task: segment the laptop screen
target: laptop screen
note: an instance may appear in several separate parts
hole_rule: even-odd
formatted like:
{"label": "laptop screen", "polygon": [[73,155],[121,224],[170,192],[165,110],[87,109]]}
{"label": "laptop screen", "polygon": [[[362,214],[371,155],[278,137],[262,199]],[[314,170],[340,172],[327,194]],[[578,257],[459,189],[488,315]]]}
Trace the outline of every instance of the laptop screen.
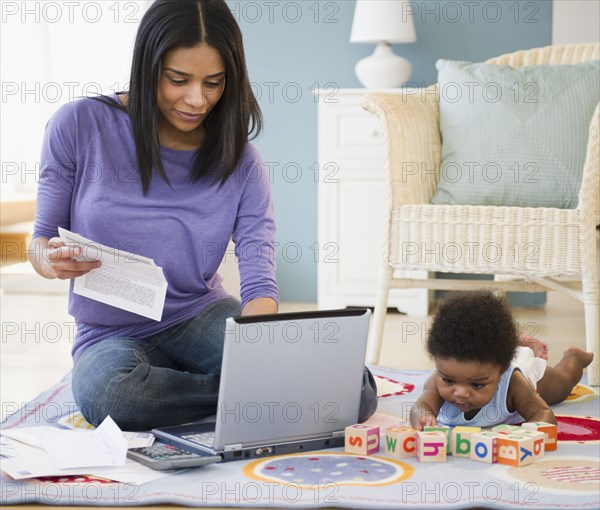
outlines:
{"label": "laptop screen", "polygon": [[228,318],[216,422],[215,445],[217,449],[234,445],[248,446],[329,436],[333,433],[357,422],[358,417],[370,313],[368,309],[341,310],[293,313],[232,318]]}

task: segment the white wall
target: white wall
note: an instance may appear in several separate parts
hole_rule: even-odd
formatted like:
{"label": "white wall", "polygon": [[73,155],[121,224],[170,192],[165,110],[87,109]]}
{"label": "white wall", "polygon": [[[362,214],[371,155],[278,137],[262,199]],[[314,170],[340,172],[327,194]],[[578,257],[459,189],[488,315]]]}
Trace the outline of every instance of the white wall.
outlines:
{"label": "white wall", "polygon": [[46,121],[59,106],[79,96],[107,93],[127,86],[134,37],[141,17],[151,2],[145,1],[92,1],[80,2],[54,1],[16,1],[2,0],[1,5],[1,41],[2,83],[0,112],[1,118],[0,145],[2,149],[2,178],[1,195],[2,199],[35,194],[42,137]]}
{"label": "white wall", "polygon": [[592,42],[600,42],[600,0],[553,0],[552,21],[552,44],[562,44]]}

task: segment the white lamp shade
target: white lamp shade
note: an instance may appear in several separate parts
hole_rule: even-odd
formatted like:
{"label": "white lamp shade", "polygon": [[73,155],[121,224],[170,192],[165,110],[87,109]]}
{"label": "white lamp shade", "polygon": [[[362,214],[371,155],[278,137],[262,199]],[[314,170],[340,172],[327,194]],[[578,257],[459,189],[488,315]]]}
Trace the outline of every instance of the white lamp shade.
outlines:
{"label": "white lamp shade", "polygon": [[411,6],[407,0],[357,0],[356,3],[351,32],[350,41],[356,43],[374,43],[385,41],[391,43],[404,43],[416,41],[416,37]]}

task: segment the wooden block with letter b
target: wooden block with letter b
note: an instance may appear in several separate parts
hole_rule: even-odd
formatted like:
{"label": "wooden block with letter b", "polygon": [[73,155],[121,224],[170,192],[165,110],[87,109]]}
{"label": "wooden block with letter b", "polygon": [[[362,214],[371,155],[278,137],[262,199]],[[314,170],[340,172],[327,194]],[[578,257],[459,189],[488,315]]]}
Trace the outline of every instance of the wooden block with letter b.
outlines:
{"label": "wooden block with letter b", "polygon": [[443,431],[419,431],[417,434],[417,457],[420,462],[446,462],[447,456],[446,452],[448,439]]}
{"label": "wooden block with letter b", "polygon": [[522,424],[522,428],[530,430],[536,430],[544,433],[545,437],[545,451],[553,451],[557,449],[557,427],[556,425],[544,422],[527,422]]}
{"label": "wooden block with letter b", "polygon": [[417,444],[417,430],[409,427],[395,427],[386,429],[385,434],[384,452],[396,458],[406,458],[416,456]]}
{"label": "wooden block with letter b", "polygon": [[452,449],[452,455],[455,457],[460,457],[471,458],[471,436],[481,431],[480,427],[457,426],[452,429],[451,435]]}
{"label": "wooden block with letter b", "polygon": [[345,452],[366,455],[378,453],[380,449],[380,427],[357,424],[345,427]]}
{"label": "wooden block with letter b", "polygon": [[497,455],[498,463],[518,467],[532,463],[535,459],[533,454],[534,448],[534,438],[515,434],[502,434],[497,440],[498,450]]}

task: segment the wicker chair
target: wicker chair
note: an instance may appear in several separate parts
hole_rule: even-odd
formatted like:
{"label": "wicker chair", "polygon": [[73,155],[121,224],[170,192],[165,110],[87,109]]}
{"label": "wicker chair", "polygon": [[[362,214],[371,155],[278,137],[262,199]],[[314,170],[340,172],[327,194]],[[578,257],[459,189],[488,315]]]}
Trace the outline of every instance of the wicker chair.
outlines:
{"label": "wicker chair", "polygon": [[[492,286],[502,291],[535,291],[556,290],[565,293],[584,303],[587,350],[595,353],[594,363],[588,368],[588,380],[591,385],[599,385],[600,330],[599,235],[597,227],[600,223],[599,185],[600,165],[600,103],[596,109],[590,126],[588,147],[577,209],[535,208],[462,205],[432,205],[431,201],[439,177],[428,172],[434,169],[440,172],[441,142],[439,127],[439,95],[434,84],[421,94],[412,91],[398,94],[368,93],[362,106],[379,117],[384,133],[386,152],[385,167],[386,173],[387,207],[383,258],[381,263],[376,301],[368,351],[368,363],[379,364],[382,337],[390,288],[415,288],[469,290]],[[599,59],[600,45],[595,43],[547,47],[516,52],[491,59],[486,62],[516,67],[541,64],[570,64]],[[406,243],[415,243],[423,252],[431,253],[441,246],[465,246],[476,241],[482,246],[489,242],[501,247],[500,257],[494,257],[493,262],[480,250],[475,250],[466,257],[409,257],[406,252]],[[425,270],[429,272],[495,274],[495,281],[394,278],[395,270]],[[535,259],[514,256],[515,243],[532,243],[540,249]],[[426,174],[414,169],[429,169]]]}

